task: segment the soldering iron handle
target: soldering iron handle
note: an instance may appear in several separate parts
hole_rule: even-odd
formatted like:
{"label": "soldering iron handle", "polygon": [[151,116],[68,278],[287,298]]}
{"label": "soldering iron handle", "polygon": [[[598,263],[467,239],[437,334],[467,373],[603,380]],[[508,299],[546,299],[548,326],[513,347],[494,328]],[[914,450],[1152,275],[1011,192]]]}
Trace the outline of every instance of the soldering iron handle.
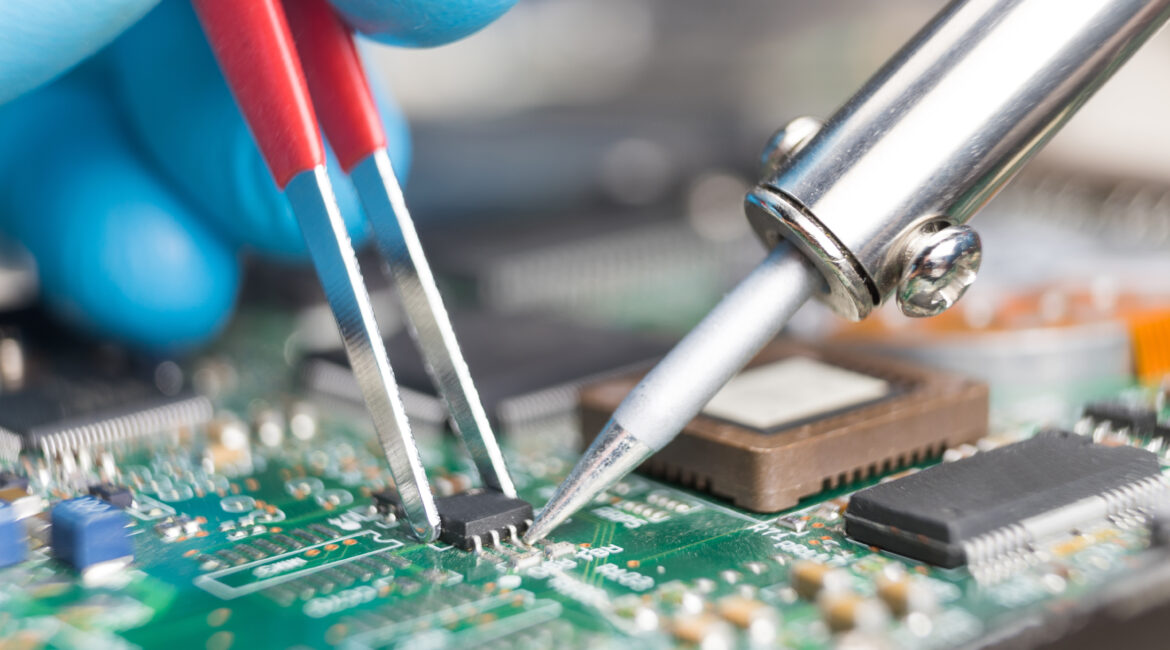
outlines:
{"label": "soldering iron handle", "polygon": [[983,207],[1129,57],[1170,18],[1170,0],[956,0],[949,3],[818,130],[803,124],[800,140],[786,153],[780,137],[781,150],[747,199],[746,212],[758,234],[771,246],[783,239],[795,244],[819,269],[827,282],[821,297],[842,316],[859,321],[894,294],[907,315],[930,315],[934,309],[918,310],[910,280],[935,274],[922,295],[937,308],[949,307],[973,279],[980,257],[977,238],[961,226]]}
{"label": "soldering iron handle", "polygon": [[354,166],[376,151],[386,147],[387,139],[350,29],[343,22],[327,0],[285,0],[285,12],[299,54],[318,118],[344,171],[349,173]]}
{"label": "soldering iron handle", "polygon": [[302,172],[324,165],[324,150],[304,76],[280,0],[191,0],[213,51],[277,184],[283,189],[293,177]]}

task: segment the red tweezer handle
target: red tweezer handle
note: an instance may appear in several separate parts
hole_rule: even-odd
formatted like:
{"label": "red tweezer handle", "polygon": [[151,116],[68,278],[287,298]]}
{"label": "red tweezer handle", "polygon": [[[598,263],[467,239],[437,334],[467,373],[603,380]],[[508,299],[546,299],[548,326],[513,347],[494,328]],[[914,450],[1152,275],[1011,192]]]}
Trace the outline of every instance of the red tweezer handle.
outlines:
{"label": "red tweezer handle", "polygon": [[304,77],[280,0],[191,0],[219,64],[278,185],[282,188],[297,174],[325,163],[324,151]]}
{"label": "red tweezer handle", "polygon": [[343,170],[347,172],[376,150],[386,146],[386,137],[377,108],[370,91],[367,78],[355,46],[351,30],[344,24],[327,0],[286,0],[284,5],[289,26],[299,53],[318,117]]}

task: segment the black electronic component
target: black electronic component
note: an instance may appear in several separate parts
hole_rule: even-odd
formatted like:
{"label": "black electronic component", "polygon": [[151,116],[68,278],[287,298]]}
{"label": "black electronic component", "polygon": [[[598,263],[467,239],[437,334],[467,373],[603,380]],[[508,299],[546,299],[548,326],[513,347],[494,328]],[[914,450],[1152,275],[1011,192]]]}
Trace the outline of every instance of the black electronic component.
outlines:
{"label": "black electronic component", "polygon": [[309,529],[314,531],[320,535],[324,535],[326,539],[340,537],[341,533],[335,529],[319,523],[316,523],[308,525]]}
{"label": "black electronic component", "polygon": [[852,496],[845,514],[847,534],[859,541],[926,562],[947,567],[987,562],[1005,554],[1026,549],[1040,535],[1053,535],[1069,531],[1069,526],[1089,525],[1113,513],[1148,505],[1167,494],[1156,454],[1135,447],[1094,444],[1090,439],[1072,433],[1049,431],[1027,440],[945,464],[862,490]]}
{"label": "black electronic component", "polygon": [[90,486],[89,490],[89,494],[98,498],[120,509],[125,509],[130,507],[133,503],[133,496],[129,488],[125,486],[108,483],[101,483]]}
{"label": "black electronic component", "polygon": [[280,544],[284,546],[286,550],[296,550],[304,547],[304,543],[294,538],[284,534],[276,533],[271,536],[272,541]]}
{"label": "black electronic component", "polygon": [[441,540],[464,550],[477,550],[486,545],[498,545],[504,537],[514,537],[525,530],[533,518],[533,510],[530,504],[520,499],[508,497],[494,490],[473,490],[436,500],[442,527]]}
{"label": "black electronic component", "polygon": [[0,447],[7,449],[13,445],[23,451],[38,450],[51,453],[96,444],[125,440],[200,424],[210,419],[214,408],[206,397],[187,393],[171,396],[164,395],[152,386],[130,379],[97,385],[80,382],[54,382],[15,393],[0,394],[0,439]]}
{"label": "black electronic component", "polygon": [[1097,422],[1107,422],[1115,429],[1129,429],[1132,433],[1140,435],[1150,435],[1154,433],[1158,426],[1156,411],[1149,407],[1114,401],[1090,403],[1083,408],[1083,416]]}
{"label": "black electronic component", "polygon": [[247,544],[239,544],[231,549],[240,554],[242,554],[254,560],[259,560],[268,557],[268,555],[262,551]]}
{"label": "black electronic component", "polygon": [[[670,342],[626,331],[605,329],[558,321],[534,314],[454,313],[452,322],[485,411],[505,430],[546,417],[574,412],[578,389],[584,384],[649,364],[670,349]],[[385,341],[410,416],[441,424],[447,415],[417,350],[404,331]],[[338,350],[307,356],[301,372],[307,384],[315,390],[359,404],[362,398],[343,351]]]}
{"label": "black electronic component", "polygon": [[391,488],[385,488],[371,493],[371,497],[375,508],[378,512],[384,515],[392,515],[399,516],[401,507],[397,491]]}
{"label": "black electronic component", "polygon": [[348,564],[339,566],[338,570],[345,572],[358,581],[365,582],[369,581],[374,577],[374,573],[369,569],[352,562]]}
{"label": "black electronic component", "polygon": [[750,236],[710,237],[688,219],[680,219],[676,208],[570,211],[553,219],[512,218],[500,222],[480,218],[477,223],[450,224],[432,232],[437,245],[427,250],[433,267],[453,293],[482,309],[500,312],[536,311],[562,314],[574,321],[618,323],[665,331],[676,331],[680,323],[686,323],[750,271],[756,256]]}
{"label": "black electronic component", "polygon": [[259,548],[270,555],[279,555],[283,553],[288,552],[288,548],[285,548],[266,539],[261,538],[252,540],[252,544]]}
{"label": "black electronic component", "polygon": [[203,423],[212,416],[212,405],[207,398],[182,391],[181,382],[159,382],[159,358],[132,354],[123,348],[71,335],[39,308],[5,319],[3,333],[21,344],[20,377],[0,393],[0,461],[16,462],[20,454],[38,451],[48,454],[73,451],[81,447],[130,439]]}
{"label": "black electronic component", "polygon": [[13,489],[26,490],[30,482],[27,477],[8,470],[4,470],[0,472],[0,490],[6,490]]}
{"label": "black electronic component", "polygon": [[1152,547],[1165,549],[1170,548],[1170,503],[1161,503],[1152,508],[1149,514],[1147,523],[1150,534],[1150,543]]}
{"label": "black electronic component", "polygon": [[384,576],[390,573],[392,569],[387,565],[378,563],[368,558],[358,558],[354,563],[377,575]]}
{"label": "black electronic component", "polygon": [[306,544],[315,544],[324,541],[324,538],[320,537],[317,535],[304,529],[295,529],[289,532],[289,534],[294,537],[299,539]]}
{"label": "black electronic component", "polygon": [[227,549],[223,549],[216,552],[216,555],[220,557],[225,562],[230,565],[240,565],[248,562],[248,558],[233,551]]}

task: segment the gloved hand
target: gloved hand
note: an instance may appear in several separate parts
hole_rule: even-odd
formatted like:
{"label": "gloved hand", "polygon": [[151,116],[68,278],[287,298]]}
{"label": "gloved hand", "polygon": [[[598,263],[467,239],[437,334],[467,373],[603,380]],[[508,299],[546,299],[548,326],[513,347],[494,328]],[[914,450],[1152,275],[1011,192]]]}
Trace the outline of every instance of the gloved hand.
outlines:
{"label": "gloved hand", "polygon": [[[290,207],[272,179],[221,76],[188,1],[120,0],[5,0],[0,3],[0,105],[0,148],[0,230],[22,243],[36,258],[43,299],[58,316],[100,335],[164,353],[196,345],[214,336],[231,315],[240,279],[240,254],[244,250],[292,261],[308,258]],[[473,33],[509,9],[516,0],[332,0],[349,23],[376,40],[402,46],[437,46]],[[389,151],[399,174],[408,167],[409,143],[405,121],[370,75],[390,142]],[[367,237],[356,195],[330,151],[327,165],[355,246]]]}

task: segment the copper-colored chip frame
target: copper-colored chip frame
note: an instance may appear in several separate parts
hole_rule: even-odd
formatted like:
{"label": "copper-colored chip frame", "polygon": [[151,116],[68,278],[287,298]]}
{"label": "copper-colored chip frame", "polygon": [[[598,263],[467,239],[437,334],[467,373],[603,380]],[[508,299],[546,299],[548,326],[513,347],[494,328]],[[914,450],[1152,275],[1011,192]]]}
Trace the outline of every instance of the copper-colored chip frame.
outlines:
{"label": "copper-colored chip frame", "polygon": [[[639,468],[644,473],[726,498],[739,507],[759,512],[776,512],[793,507],[802,498],[941,455],[948,448],[985,437],[988,425],[988,389],[986,384],[954,374],[880,356],[783,339],[769,344],[747,367],[769,363],[790,356],[802,356],[889,381],[900,393],[880,401],[769,434],[705,415],[696,416],[676,439]],[[589,443],[642,375],[636,373],[585,387],[580,396],[583,430]]]}

